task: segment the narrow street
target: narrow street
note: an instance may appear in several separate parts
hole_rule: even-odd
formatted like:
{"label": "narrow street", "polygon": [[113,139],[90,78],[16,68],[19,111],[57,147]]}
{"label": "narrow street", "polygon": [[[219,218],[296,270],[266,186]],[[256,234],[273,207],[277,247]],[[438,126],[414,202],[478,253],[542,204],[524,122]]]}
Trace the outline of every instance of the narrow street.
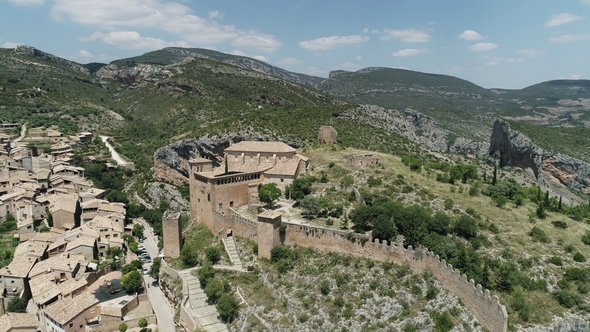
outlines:
{"label": "narrow street", "polygon": [[[176,332],[175,326],[173,321],[175,312],[172,306],[162,292],[159,287],[153,284],[155,279],[148,275],[143,275],[144,281],[147,287],[147,293],[158,320],[158,331],[163,332]],[[158,252],[157,241],[151,227],[144,221],[140,223],[145,226],[144,233],[145,238],[143,243],[148,253],[152,258],[152,260],[158,256]],[[143,266],[149,269],[153,263],[145,263]]]}
{"label": "narrow street", "polygon": [[18,142],[25,138],[26,132],[26,123],[22,125],[21,128],[20,136],[14,139],[11,143],[11,148],[15,148]]}

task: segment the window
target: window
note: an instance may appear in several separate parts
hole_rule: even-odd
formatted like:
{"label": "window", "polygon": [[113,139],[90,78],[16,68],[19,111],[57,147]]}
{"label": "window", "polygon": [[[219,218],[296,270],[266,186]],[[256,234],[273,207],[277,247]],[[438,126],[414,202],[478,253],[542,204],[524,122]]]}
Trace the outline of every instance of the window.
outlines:
{"label": "window", "polygon": [[284,182],[284,179],[282,178],[279,180],[282,182]]}
{"label": "window", "polygon": [[198,198],[198,202],[200,203],[200,198]]}
{"label": "window", "polygon": [[219,203],[219,208],[222,208],[223,206],[223,204],[221,203]]}
{"label": "window", "polygon": [[79,290],[77,290],[76,293],[76,295],[80,295],[81,291]]}
{"label": "window", "polygon": [[91,314],[95,313],[95,309],[91,309],[90,312]]}
{"label": "window", "polygon": [[208,202],[210,202],[210,192],[209,194],[208,192],[207,197]]}
{"label": "window", "polygon": [[70,323],[69,326],[71,328],[73,328],[73,323]]}
{"label": "window", "polygon": [[234,202],[232,201],[230,201],[230,207],[233,207],[234,206]]}

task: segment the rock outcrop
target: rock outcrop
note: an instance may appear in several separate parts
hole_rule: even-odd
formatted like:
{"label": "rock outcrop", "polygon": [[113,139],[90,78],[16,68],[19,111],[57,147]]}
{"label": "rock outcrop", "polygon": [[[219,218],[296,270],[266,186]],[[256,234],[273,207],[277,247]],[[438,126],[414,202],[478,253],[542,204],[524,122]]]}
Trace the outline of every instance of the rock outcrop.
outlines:
{"label": "rock outcrop", "polygon": [[20,45],[15,48],[15,52],[31,56],[40,58],[46,61],[52,62],[69,68],[84,74],[89,75],[90,71],[85,67],[76,63],[56,56],[42,51],[30,46]]}
{"label": "rock outcrop", "polygon": [[[492,134],[490,139],[489,154],[499,156],[500,166],[509,166],[518,167],[524,169],[528,168],[532,170],[535,176],[540,183],[548,180],[569,188],[588,194],[590,194],[590,164],[580,160],[563,154],[546,151],[534,144],[530,139],[520,132],[511,129],[508,123],[502,120],[496,120],[494,124]],[[553,185],[554,189],[560,187]]]}

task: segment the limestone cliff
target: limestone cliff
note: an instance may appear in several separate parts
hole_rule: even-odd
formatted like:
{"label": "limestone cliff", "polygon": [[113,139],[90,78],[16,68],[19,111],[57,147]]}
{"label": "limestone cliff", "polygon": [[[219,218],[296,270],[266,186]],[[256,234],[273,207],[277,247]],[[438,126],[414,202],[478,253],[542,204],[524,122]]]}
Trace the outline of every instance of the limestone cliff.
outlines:
{"label": "limestone cliff", "polygon": [[[530,168],[539,182],[544,182],[548,186],[553,185],[556,189],[560,185],[579,191],[590,194],[590,164],[584,162],[580,160],[563,154],[546,151],[534,144],[530,139],[520,132],[511,129],[508,123],[502,120],[496,120],[493,127],[490,143],[489,151],[490,155],[499,155],[500,166],[509,166],[518,167],[524,169]],[[552,180],[553,184],[549,183]]]}

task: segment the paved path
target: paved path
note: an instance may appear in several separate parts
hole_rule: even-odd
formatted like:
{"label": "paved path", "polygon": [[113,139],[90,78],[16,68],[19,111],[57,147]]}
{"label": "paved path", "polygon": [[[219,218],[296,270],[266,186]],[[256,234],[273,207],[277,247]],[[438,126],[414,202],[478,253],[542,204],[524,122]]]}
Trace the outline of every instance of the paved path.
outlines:
{"label": "paved path", "polygon": [[[175,332],[176,330],[173,321],[175,313],[173,307],[158,286],[153,285],[154,279],[148,275],[143,275],[144,281],[147,287],[147,293],[157,318],[158,326],[158,331],[163,332]],[[157,240],[151,227],[144,222],[142,223],[144,226],[144,236],[145,238],[143,243],[148,253],[152,258],[152,259],[158,256]],[[150,268],[153,263],[145,263],[142,267]]]}
{"label": "paved path", "polygon": [[200,322],[202,328],[209,332],[223,332],[228,331],[226,325],[221,322],[218,317],[218,313],[215,306],[207,304],[207,297],[201,288],[198,278],[192,275],[191,270],[183,270],[178,272],[182,278],[184,283],[188,286],[188,300],[184,305],[188,312],[190,312],[195,321]]}
{"label": "paved path", "polygon": [[123,166],[124,166],[127,164],[120,156],[113,147],[108,141],[108,136],[100,136],[102,140],[105,144],[111,153],[112,159],[114,159],[118,165]]}
{"label": "paved path", "polygon": [[11,148],[16,148],[17,143],[23,139],[25,139],[24,138],[26,134],[26,123],[22,125],[21,128],[20,136],[14,139],[10,144],[11,144]]}

